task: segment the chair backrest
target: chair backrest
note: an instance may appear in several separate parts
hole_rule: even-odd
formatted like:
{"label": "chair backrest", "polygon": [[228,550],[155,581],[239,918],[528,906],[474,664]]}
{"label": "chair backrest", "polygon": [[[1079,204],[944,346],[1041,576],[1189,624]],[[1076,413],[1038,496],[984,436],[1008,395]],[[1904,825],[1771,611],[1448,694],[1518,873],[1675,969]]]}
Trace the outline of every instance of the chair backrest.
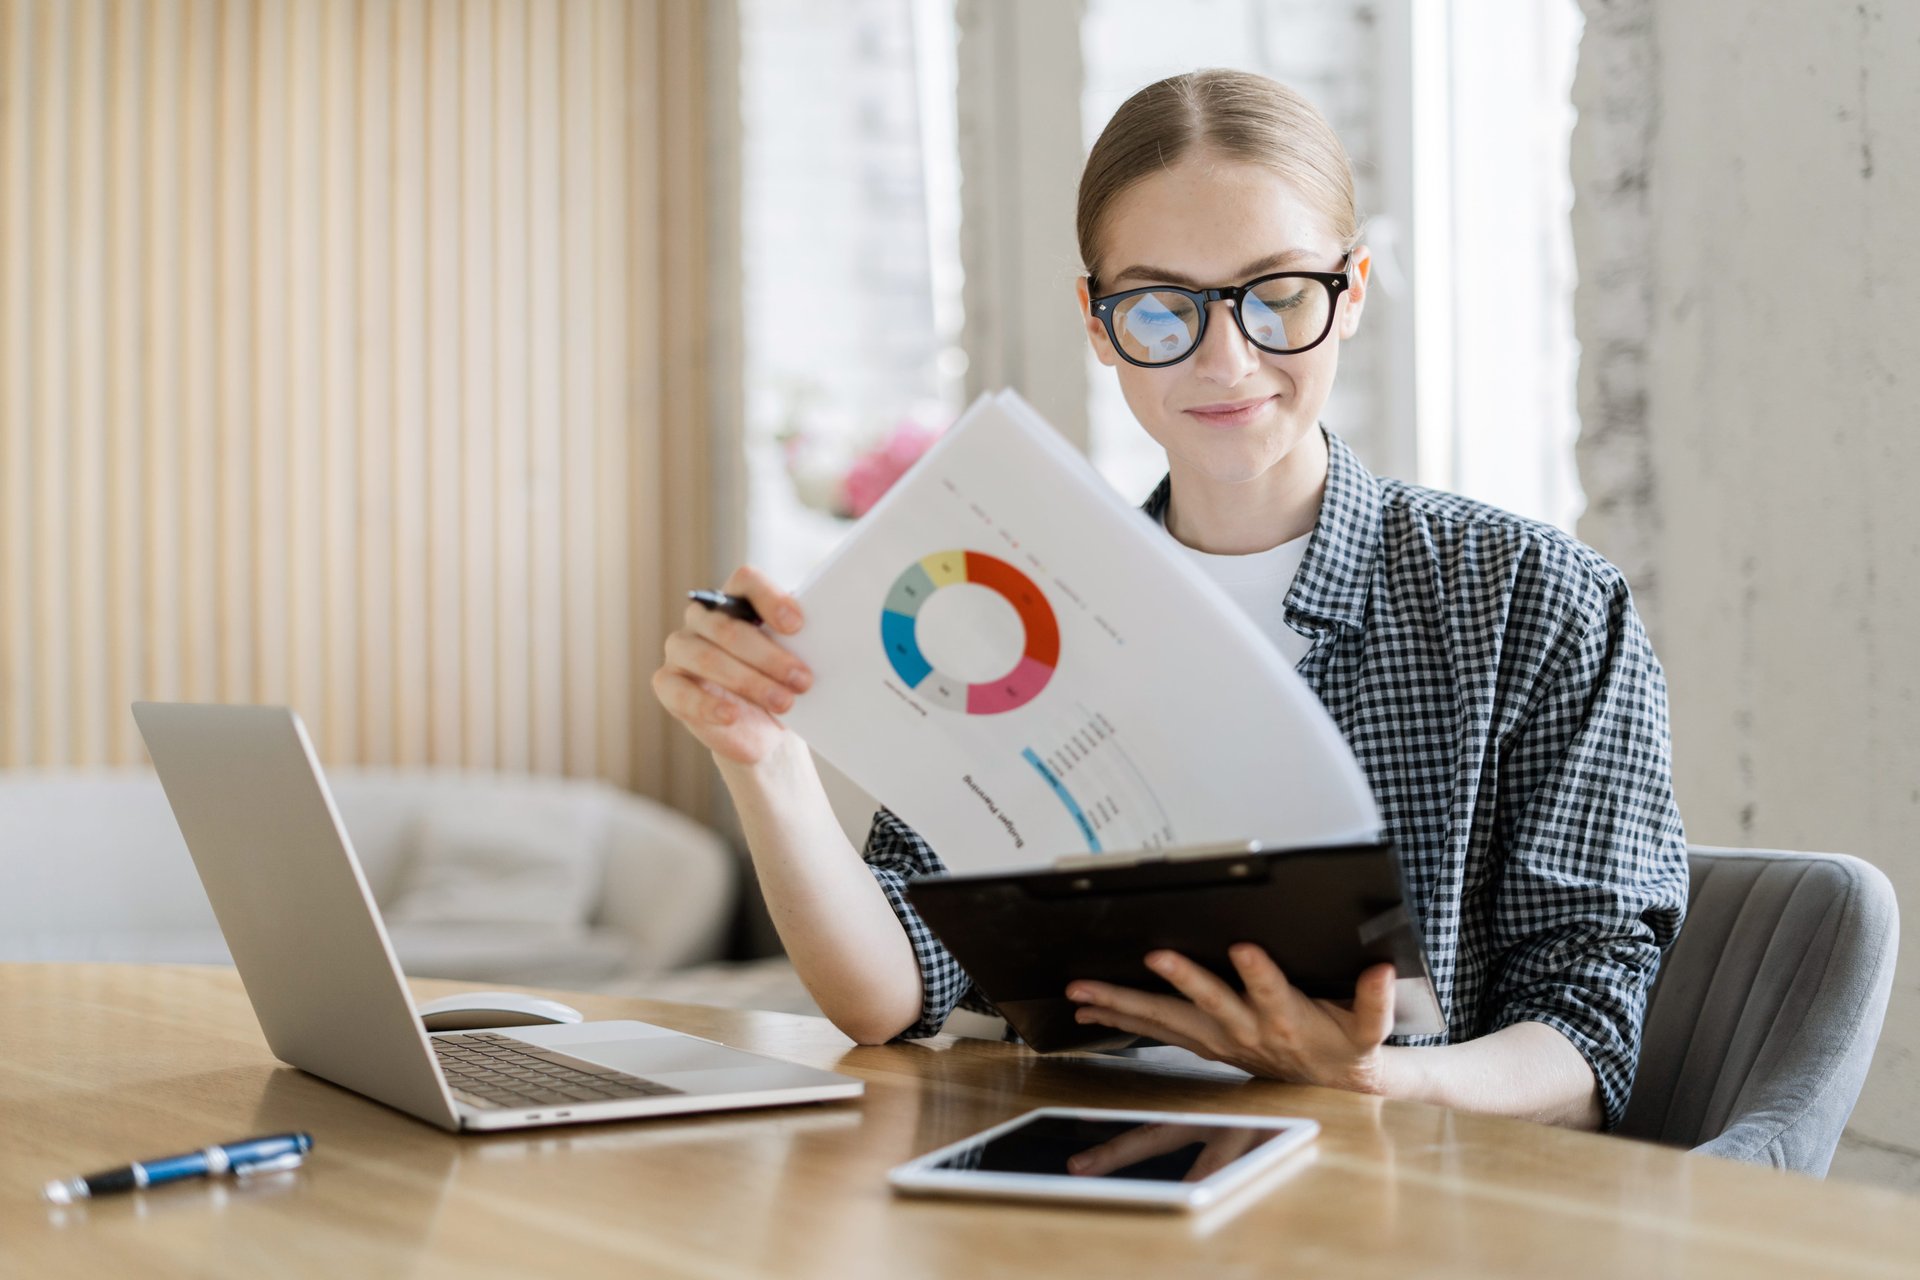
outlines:
{"label": "chair backrest", "polygon": [[1629,1105],[1618,1132],[1729,1158],[1824,1175],[1860,1091],[1883,1020],[1892,982],[1898,929],[1895,896],[1885,876],[1870,864],[1846,855],[1692,847],[1689,915],[1650,992],[1640,1062]]}

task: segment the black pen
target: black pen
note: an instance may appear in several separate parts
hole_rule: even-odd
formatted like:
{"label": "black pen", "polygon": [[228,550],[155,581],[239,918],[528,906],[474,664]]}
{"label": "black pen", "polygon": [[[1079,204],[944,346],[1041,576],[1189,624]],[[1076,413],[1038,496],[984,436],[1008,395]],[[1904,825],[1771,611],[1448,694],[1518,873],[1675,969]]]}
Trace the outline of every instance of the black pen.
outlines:
{"label": "black pen", "polygon": [[710,610],[717,611],[755,625],[761,625],[763,621],[753,604],[746,597],[708,590],[693,590],[688,592],[689,598]]}
{"label": "black pen", "polygon": [[240,1177],[298,1167],[313,1144],[311,1136],[302,1131],[218,1144],[184,1154],[134,1162],[124,1167],[47,1182],[42,1195],[53,1204],[67,1204],[83,1199],[191,1178],[229,1175]]}

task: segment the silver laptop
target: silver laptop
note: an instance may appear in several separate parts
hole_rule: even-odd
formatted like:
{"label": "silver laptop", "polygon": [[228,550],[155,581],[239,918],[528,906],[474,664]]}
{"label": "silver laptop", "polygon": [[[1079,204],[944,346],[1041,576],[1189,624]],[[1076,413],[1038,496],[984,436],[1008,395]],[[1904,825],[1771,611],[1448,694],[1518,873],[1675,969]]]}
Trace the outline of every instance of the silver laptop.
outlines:
{"label": "silver laptop", "polygon": [[841,1099],[861,1095],[863,1083],[843,1075],[774,1060],[638,1021],[602,1021],[429,1034],[417,1014],[381,919],[300,719],[287,708],[136,703],[133,712],[269,1046],[278,1059],[449,1130],[493,1130]]}

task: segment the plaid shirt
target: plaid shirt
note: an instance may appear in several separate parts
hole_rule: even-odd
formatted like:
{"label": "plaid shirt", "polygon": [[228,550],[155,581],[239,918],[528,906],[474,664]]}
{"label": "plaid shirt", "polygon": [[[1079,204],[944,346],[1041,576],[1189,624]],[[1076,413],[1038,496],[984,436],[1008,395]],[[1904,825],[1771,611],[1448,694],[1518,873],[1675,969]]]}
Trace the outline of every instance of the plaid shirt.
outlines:
{"label": "plaid shirt", "polygon": [[[1684,835],[1672,793],[1665,681],[1619,570],[1557,530],[1459,497],[1372,476],[1330,432],[1330,469],[1318,522],[1286,603],[1287,623],[1313,641],[1297,669],[1332,714],[1365,772],[1403,866],[1429,952],[1447,1035],[1393,1039],[1404,1044],[1457,1043],[1524,1020],[1552,1025],[1582,1051],[1596,1075],[1608,1129],[1622,1116],[1636,1067],[1647,988],[1682,919],[1689,887]],[[877,812],[864,855],[910,936],[923,977],[923,1015],[902,1037],[934,1035],[956,1005],[993,1012],[904,898],[906,880],[943,869],[932,849],[890,811]],[[1169,499],[1165,479],[1144,506],[1157,522]]]}

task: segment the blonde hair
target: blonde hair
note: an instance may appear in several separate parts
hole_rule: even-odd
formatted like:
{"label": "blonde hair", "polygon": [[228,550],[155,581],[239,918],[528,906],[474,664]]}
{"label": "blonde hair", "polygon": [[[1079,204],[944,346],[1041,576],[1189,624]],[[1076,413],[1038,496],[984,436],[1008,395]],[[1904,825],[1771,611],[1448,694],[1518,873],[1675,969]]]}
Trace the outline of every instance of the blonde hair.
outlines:
{"label": "blonde hair", "polygon": [[1298,92],[1270,78],[1238,70],[1206,69],[1166,78],[1137,91],[1115,112],[1090,151],[1078,189],[1076,228],[1083,263],[1088,275],[1098,278],[1098,232],[1109,206],[1132,185],[1158,171],[1171,167],[1196,150],[1210,150],[1227,159],[1263,166],[1290,183],[1325,220],[1340,242],[1343,253],[1359,243],[1361,222],[1357,209],[1350,161],[1343,146],[1322,114]]}

